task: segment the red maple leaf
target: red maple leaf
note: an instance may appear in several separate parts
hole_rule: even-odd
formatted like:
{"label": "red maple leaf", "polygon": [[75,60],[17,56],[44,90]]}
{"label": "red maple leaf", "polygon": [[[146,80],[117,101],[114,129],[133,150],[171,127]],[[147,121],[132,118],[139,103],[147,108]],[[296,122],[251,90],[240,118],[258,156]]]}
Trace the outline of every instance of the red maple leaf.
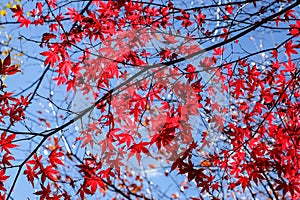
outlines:
{"label": "red maple leaf", "polygon": [[16,5],[15,9],[14,7],[9,9],[11,9],[11,11],[15,14],[11,17],[16,17],[21,18],[19,17],[23,16],[23,9],[20,5]]}
{"label": "red maple leaf", "polygon": [[57,179],[57,175],[60,173],[52,166],[47,166],[46,168],[42,169],[41,168],[42,176],[42,182],[44,183],[46,177],[53,181],[56,181]]}
{"label": "red maple leaf", "polygon": [[12,160],[16,160],[13,158],[15,157],[10,154],[6,152],[3,156],[2,159],[1,163],[7,166],[11,166],[12,164],[9,162]]}
{"label": "red maple leaf", "polygon": [[214,54],[217,55],[221,56],[225,50],[225,48],[223,47],[219,47],[214,49]]}
{"label": "red maple leaf", "polygon": [[51,165],[55,167],[57,165],[64,165],[63,161],[62,163],[62,158],[60,158],[64,156],[64,153],[57,148],[58,149],[54,149],[50,154],[49,157],[49,161],[51,164]]}
{"label": "red maple leaf", "polygon": [[11,64],[11,60],[10,53],[3,61],[3,63],[1,59],[0,60],[0,75],[12,75],[20,71],[19,69],[18,71],[18,67],[14,65],[10,66]]}
{"label": "red maple leaf", "polygon": [[140,163],[141,157],[141,153],[144,153],[149,155],[150,153],[149,151],[145,146],[149,145],[149,142],[139,142],[141,143],[136,143],[132,145],[129,149],[130,149],[130,151],[128,155],[128,159],[134,155],[134,153],[138,162],[139,163]]}
{"label": "red maple leaf", "polygon": [[0,147],[1,151],[5,150],[8,153],[10,153],[10,149],[17,147],[18,145],[12,143],[16,136],[16,134],[12,134],[6,137],[6,132],[4,131],[1,136],[0,141]]}
{"label": "red maple leaf", "polygon": [[10,177],[5,175],[6,170],[5,169],[1,169],[0,172],[0,191],[3,190],[1,191],[6,191],[6,188],[4,186],[4,181]]}
{"label": "red maple leaf", "polygon": [[226,4],[225,9],[229,14],[233,14],[234,7],[231,5],[227,5]]}
{"label": "red maple leaf", "polygon": [[196,77],[197,79],[197,73],[195,73],[195,69],[197,69],[192,65],[190,64],[189,63],[185,69],[187,73],[186,73],[185,77],[188,78],[188,82],[190,82],[194,80]]}
{"label": "red maple leaf", "polygon": [[42,184],[40,184],[41,186],[41,190],[34,193],[35,195],[39,195],[41,200],[48,199],[49,199],[49,196],[51,192],[50,186],[49,183],[46,187]]}
{"label": "red maple leaf", "polygon": [[284,16],[285,20],[289,21],[290,17],[294,18],[295,20],[296,18],[297,17],[293,14],[294,12],[294,10],[289,10],[285,12]]}
{"label": "red maple leaf", "polygon": [[0,172],[0,181],[3,182],[7,179],[10,177],[5,175],[6,170],[5,169],[1,169]]}
{"label": "red maple leaf", "polygon": [[28,19],[22,16],[18,18],[18,22],[22,23],[20,25],[20,27],[26,26],[24,27],[28,28],[29,26],[30,23],[31,25],[31,21]]}
{"label": "red maple leaf", "polygon": [[223,32],[224,33],[220,35],[220,38],[225,38],[223,39],[227,40],[229,35],[228,30],[229,29],[223,28],[222,27]]}
{"label": "red maple leaf", "polygon": [[50,39],[55,39],[57,36],[55,34],[49,33],[44,33],[42,37],[42,43],[46,43],[49,42]]}
{"label": "red maple leaf", "polygon": [[57,53],[57,52],[52,51],[50,50],[51,51],[46,51],[41,53],[41,55],[46,56],[46,61],[45,59],[44,64],[46,67],[49,63],[53,68],[54,66],[54,64],[60,60],[60,58]]}
{"label": "red maple leaf", "polygon": [[34,169],[31,168],[29,164],[26,163],[26,169],[24,170],[24,174],[26,175],[28,180],[32,185],[34,188],[34,178],[38,178],[38,176],[36,172],[35,173]]}
{"label": "red maple leaf", "polygon": [[284,48],[287,50],[285,52],[289,58],[291,55],[292,54],[298,54],[296,50],[294,49],[298,46],[297,45],[293,45],[292,40],[289,40],[284,46]]}
{"label": "red maple leaf", "polygon": [[289,60],[288,58],[288,62],[286,64],[285,62],[281,64],[283,64],[284,67],[285,65],[285,71],[290,72],[291,72],[295,70],[295,65],[290,58]]}
{"label": "red maple leaf", "polygon": [[201,12],[199,12],[197,16],[195,14],[194,16],[197,21],[200,27],[201,25],[202,27],[203,22],[204,24],[205,22],[206,15]]}
{"label": "red maple leaf", "polygon": [[53,7],[52,8],[56,9],[57,5],[57,2],[56,4],[57,0],[48,0],[47,2],[49,6]]}
{"label": "red maple leaf", "polygon": [[296,20],[296,24],[291,24],[290,27],[290,34],[298,37],[300,32],[300,20]]}
{"label": "red maple leaf", "polygon": [[97,177],[94,177],[90,178],[86,178],[86,187],[89,187],[90,185],[91,191],[90,189],[91,194],[95,194],[96,191],[98,187],[103,188],[104,186],[104,184],[101,178]]}
{"label": "red maple leaf", "polygon": [[38,8],[39,13],[42,13],[42,9],[43,5],[42,2],[37,2],[36,4],[37,10]]}

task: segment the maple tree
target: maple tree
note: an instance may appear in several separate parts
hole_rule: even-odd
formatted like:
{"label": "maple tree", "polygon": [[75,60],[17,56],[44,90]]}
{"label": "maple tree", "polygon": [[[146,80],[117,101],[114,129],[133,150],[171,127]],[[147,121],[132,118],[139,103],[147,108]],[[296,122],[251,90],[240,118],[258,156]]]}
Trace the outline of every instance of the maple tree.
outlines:
{"label": "maple tree", "polygon": [[1,34],[0,87],[0,156],[0,199],[10,199],[24,197],[22,189],[26,187],[28,198],[35,197],[42,199],[88,199],[92,198],[121,199],[258,199],[300,199],[299,153],[300,149],[300,68],[298,62],[300,27],[299,1],[285,0],[266,1],[262,0],[212,1],[194,1],[188,2],[176,0],[161,1],[103,0],[66,1],[60,0],[40,1],[9,1],[0,11],[0,25],[7,34]]}

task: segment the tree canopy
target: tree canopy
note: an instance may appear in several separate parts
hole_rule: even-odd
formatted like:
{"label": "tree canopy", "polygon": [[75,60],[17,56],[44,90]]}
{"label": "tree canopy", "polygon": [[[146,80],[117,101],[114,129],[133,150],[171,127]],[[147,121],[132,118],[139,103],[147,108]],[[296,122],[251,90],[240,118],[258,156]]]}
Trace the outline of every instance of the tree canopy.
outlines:
{"label": "tree canopy", "polygon": [[0,5],[0,181],[0,199],[38,198],[43,199],[188,199],[300,199],[300,70],[299,63],[300,9],[298,0],[232,0],[209,0],[205,1],[161,0],[142,1],[124,0],[47,0],[43,1],[5,0]]}

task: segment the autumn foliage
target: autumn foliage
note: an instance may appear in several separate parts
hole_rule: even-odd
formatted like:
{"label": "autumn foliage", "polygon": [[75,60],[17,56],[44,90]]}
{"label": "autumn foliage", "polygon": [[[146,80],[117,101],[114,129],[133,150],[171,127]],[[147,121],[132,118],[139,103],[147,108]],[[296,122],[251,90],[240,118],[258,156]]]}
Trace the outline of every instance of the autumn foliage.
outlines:
{"label": "autumn foliage", "polygon": [[[9,35],[1,42],[0,81],[0,199],[20,198],[22,187],[31,188],[27,198],[54,199],[226,199],[300,199],[300,79],[299,54],[300,18],[299,1],[286,0],[266,1],[194,1],[188,2],[177,0],[161,1],[101,0],[71,1],[47,0],[43,1],[10,1],[0,13],[0,24]],[[157,179],[157,175],[165,178]]]}

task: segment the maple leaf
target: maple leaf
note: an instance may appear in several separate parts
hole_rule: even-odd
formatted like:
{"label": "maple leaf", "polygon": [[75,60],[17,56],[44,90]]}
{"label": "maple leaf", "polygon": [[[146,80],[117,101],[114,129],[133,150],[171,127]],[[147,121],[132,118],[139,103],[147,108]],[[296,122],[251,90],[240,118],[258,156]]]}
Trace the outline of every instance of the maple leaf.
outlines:
{"label": "maple leaf", "polygon": [[244,81],[239,79],[235,79],[235,82],[232,83],[233,86],[235,86],[235,97],[238,98],[239,96],[244,94],[243,89],[245,88]]}
{"label": "maple leaf", "polygon": [[56,23],[51,23],[49,26],[50,31],[52,32],[56,31],[57,33],[58,29],[58,26],[60,26]]}
{"label": "maple leaf", "polygon": [[83,18],[82,18],[81,14],[79,14],[75,8],[67,8],[68,12],[66,14],[70,16],[71,20],[74,22],[81,22]]}
{"label": "maple leaf", "polygon": [[42,13],[42,9],[43,5],[42,2],[37,2],[36,5],[37,10],[38,8],[39,13]]}
{"label": "maple leaf", "polygon": [[278,53],[277,49],[274,49],[271,53],[273,58],[277,58],[278,57]]}
{"label": "maple leaf", "polygon": [[72,62],[70,61],[62,61],[64,62],[60,62],[58,65],[59,70],[58,70],[60,74],[65,74],[66,76],[67,77],[68,77],[70,72],[71,72],[72,66]]}
{"label": "maple leaf", "polygon": [[204,24],[205,22],[206,15],[201,12],[199,12],[197,16],[195,14],[194,16],[197,21],[200,27],[201,25],[202,27],[203,22]]}
{"label": "maple leaf", "polygon": [[18,17],[19,18],[23,16],[23,9],[20,5],[15,5],[17,6],[9,9],[15,14],[11,17]]}
{"label": "maple leaf", "polygon": [[32,103],[28,101],[30,100],[28,99],[31,94],[30,94],[25,97],[22,95],[21,94],[20,101],[23,106],[27,106]]}
{"label": "maple leaf", "polygon": [[54,77],[53,80],[58,82],[57,83],[58,86],[63,84],[67,82],[67,78],[65,76],[59,75],[57,76],[59,77]]}
{"label": "maple leaf", "polygon": [[294,18],[295,20],[296,18],[297,17],[293,14],[295,10],[289,10],[285,12],[284,16],[285,20],[289,21],[290,17]]}
{"label": "maple leaf", "polygon": [[149,142],[139,142],[141,143],[136,143],[132,145],[129,149],[130,149],[130,151],[128,155],[128,159],[134,155],[135,154],[137,160],[140,165],[141,155],[139,154],[144,153],[150,155],[150,152],[149,151],[145,146],[149,145]]}
{"label": "maple leaf", "polygon": [[223,47],[219,47],[214,49],[214,54],[217,55],[221,56],[225,50],[225,48]]}
{"label": "maple leaf", "polygon": [[174,132],[175,128],[170,128],[168,129],[163,129],[163,131],[164,132],[153,135],[152,139],[151,140],[151,144],[156,143],[156,145],[160,151],[161,147],[166,146],[172,141],[175,137],[173,133],[173,130]]}
{"label": "maple leaf", "polygon": [[149,150],[144,146],[149,145],[149,143],[147,142],[139,142],[141,143],[136,143],[131,146],[130,149],[136,153],[140,153],[142,152],[146,154],[150,154]]}
{"label": "maple leaf", "polygon": [[192,65],[190,64],[189,63],[185,69],[187,72],[185,76],[187,79],[188,77],[188,82],[190,82],[194,80],[196,77],[197,79],[197,73],[196,75],[195,70],[196,68]]}
{"label": "maple leaf", "polygon": [[229,14],[233,14],[234,7],[231,5],[227,5],[226,4],[225,9]]}
{"label": "maple leaf", "polygon": [[20,71],[19,69],[18,71],[18,67],[14,65],[10,66],[8,65],[11,65],[11,61],[10,54],[3,60],[3,64],[0,58],[0,74],[3,75],[12,75]]}
{"label": "maple leaf", "polygon": [[91,194],[95,194],[96,191],[98,187],[103,188],[104,186],[104,184],[101,178],[97,177],[90,177],[92,178],[88,178],[84,179],[86,180],[86,187],[89,187],[90,185],[91,190]]}
{"label": "maple leaf", "polygon": [[52,7],[54,9],[56,9],[57,5],[57,0],[47,0],[48,5]]}
{"label": "maple leaf", "polygon": [[39,195],[41,200],[48,199],[50,199],[49,196],[51,192],[50,186],[49,183],[46,187],[42,184],[40,184],[41,188],[41,190],[34,193],[35,195]]}
{"label": "maple leaf", "polygon": [[71,89],[75,92],[76,92],[75,81],[75,79],[67,81],[67,89],[66,87],[67,92],[71,90]]}
{"label": "maple leaf", "polygon": [[280,16],[277,16],[275,20],[276,26],[277,28],[279,24],[279,22],[280,22],[284,21],[280,19]]}
{"label": "maple leaf", "polygon": [[201,59],[200,64],[203,68],[204,66],[204,69],[208,68],[215,64],[216,64],[217,59],[213,56],[214,57],[205,57],[202,61]]}
{"label": "maple leaf", "polygon": [[242,184],[243,191],[245,191],[246,187],[249,185],[250,181],[248,177],[241,177],[238,181],[238,183]]}
{"label": "maple leaf", "polygon": [[6,170],[5,169],[1,169],[0,172],[0,181],[3,182],[7,179],[10,177],[5,175]]}
{"label": "maple leaf", "polygon": [[22,16],[18,18],[18,22],[22,23],[20,24],[20,28],[21,27],[25,26],[27,29],[30,23],[31,25],[31,21],[28,19]]}
{"label": "maple leaf", "polygon": [[64,155],[64,153],[57,148],[57,149],[52,150],[49,156],[49,161],[51,164],[51,165],[55,167],[57,165],[64,165],[64,164],[61,157],[65,156]]}
{"label": "maple leaf", "polygon": [[6,137],[6,132],[4,131],[1,136],[0,141],[0,147],[1,151],[5,150],[8,153],[10,153],[10,149],[17,147],[18,145],[12,143],[16,136],[16,134],[12,134]]}
{"label": "maple leaf", "polygon": [[227,187],[231,190],[235,188],[236,187],[236,183],[230,183],[229,187]]}
{"label": "maple leaf", "polygon": [[258,185],[258,181],[260,180],[264,180],[265,179],[260,173],[254,172],[250,174],[252,175],[250,176],[252,180],[253,178],[253,182],[254,181],[256,185]]}
{"label": "maple leaf", "polygon": [[185,12],[183,9],[181,10],[182,16],[175,16],[175,19],[180,20],[182,20],[182,26],[186,28],[194,23],[190,21],[190,13]]}
{"label": "maple leaf", "polygon": [[60,58],[57,53],[57,52],[52,51],[50,50],[51,51],[46,51],[41,53],[41,55],[45,56],[47,57],[45,61],[44,60],[44,64],[46,67],[49,63],[53,68],[54,66],[54,64],[60,60]]}
{"label": "maple leaf", "polygon": [[0,191],[3,190],[1,191],[6,191],[6,188],[4,187],[4,183],[6,180],[7,179],[10,177],[5,175],[6,170],[5,169],[1,169],[0,172]]}
{"label": "maple leaf", "polygon": [[15,157],[10,154],[6,152],[2,158],[2,162],[1,163],[7,166],[12,166],[12,163],[11,165],[10,160],[16,160],[13,158]]}
{"label": "maple leaf", "polygon": [[286,50],[285,52],[290,59],[291,54],[298,54],[296,50],[294,49],[298,46],[297,45],[293,45],[292,40],[289,40],[284,46],[284,47]]}
{"label": "maple leaf", "polygon": [[[46,177],[53,181],[56,181],[57,179],[57,175],[60,173],[52,166],[47,166],[47,167],[41,170],[43,174],[41,175]],[[43,181],[44,183],[43,179],[44,180],[46,179],[42,177],[42,183]]]}
{"label": "maple leaf", "polygon": [[118,145],[126,143],[127,146],[129,147],[132,142],[134,142],[134,139],[132,135],[128,133],[121,133],[117,135],[116,136],[119,143],[118,144]]}
{"label": "maple leaf", "polygon": [[32,185],[34,188],[34,178],[38,178],[38,176],[36,172],[32,169],[28,163],[26,163],[26,169],[24,170],[24,174],[26,175],[28,180]]}
{"label": "maple leaf", "polygon": [[289,72],[293,72],[295,69],[295,65],[291,59],[290,60],[289,58],[287,63],[284,62],[283,64],[282,62],[283,66],[285,66],[285,71]]}
{"label": "maple leaf", "polygon": [[[11,64],[11,60],[10,53],[3,61],[3,66],[9,66]],[[1,64],[2,66],[2,63]],[[2,74],[2,73],[1,72],[1,74]]]}
{"label": "maple leaf", "polygon": [[212,165],[211,162],[207,161],[209,160],[205,160],[201,162],[201,166],[204,167],[210,167]]}
{"label": "maple leaf", "polygon": [[79,137],[78,138],[77,136],[76,141],[82,141],[82,143],[81,147],[83,147],[87,145],[88,144],[92,146],[93,148],[94,143],[94,139],[92,134],[87,132],[88,131],[82,131],[81,134],[83,136]]}
{"label": "maple leaf", "polygon": [[220,35],[220,38],[224,38],[224,40],[227,40],[229,36],[228,29],[224,28],[222,28],[223,32],[224,33]]}
{"label": "maple leaf", "polygon": [[55,39],[57,36],[55,34],[49,33],[44,33],[42,37],[42,43],[46,43],[49,42],[50,39]]}
{"label": "maple leaf", "polygon": [[211,186],[214,190],[218,190],[219,188],[220,187],[218,182],[215,183],[211,185],[213,186]]}
{"label": "maple leaf", "polygon": [[299,32],[300,34],[300,20],[296,20],[296,24],[291,24],[290,26],[290,30],[289,31],[291,35],[296,36],[298,36],[296,37],[300,36]]}

